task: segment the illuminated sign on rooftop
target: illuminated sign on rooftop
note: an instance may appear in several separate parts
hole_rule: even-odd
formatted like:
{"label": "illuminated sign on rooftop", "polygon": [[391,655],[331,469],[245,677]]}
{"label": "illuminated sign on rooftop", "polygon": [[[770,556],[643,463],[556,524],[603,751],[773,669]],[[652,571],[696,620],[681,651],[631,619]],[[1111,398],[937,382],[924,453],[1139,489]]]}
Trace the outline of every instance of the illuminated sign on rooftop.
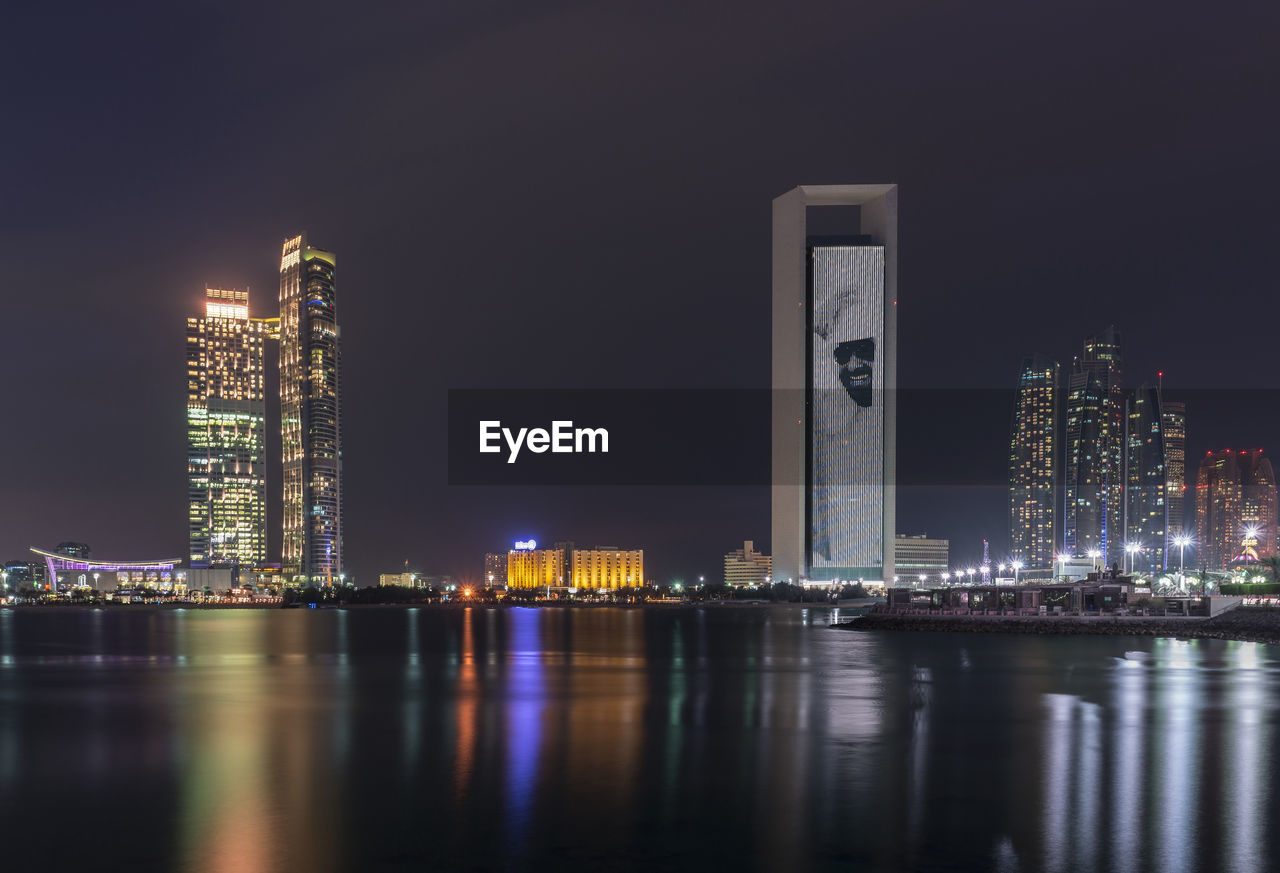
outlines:
{"label": "illuminated sign on rooftop", "polygon": [[513,545],[513,550],[527,551],[536,549],[536,540],[532,539],[524,541],[515,541]]}

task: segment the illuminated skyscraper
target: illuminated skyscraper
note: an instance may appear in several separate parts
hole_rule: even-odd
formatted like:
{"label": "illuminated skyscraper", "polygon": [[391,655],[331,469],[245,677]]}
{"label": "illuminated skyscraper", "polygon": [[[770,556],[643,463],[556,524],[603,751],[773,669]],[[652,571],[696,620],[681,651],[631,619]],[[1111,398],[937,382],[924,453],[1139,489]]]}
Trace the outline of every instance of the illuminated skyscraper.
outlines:
{"label": "illuminated skyscraper", "polygon": [[1038,354],[1024,360],[1020,376],[1010,444],[1009,465],[1010,489],[1010,554],[1028,570],[1051,569],[1056,555],[1059,448],[1059,363]]}
{"label": "illuminated skyscraper", "polygon": [[265,323],[249,317],[249,291],[207,288],[204,317],[187,318],[188,399],[187,404],[189,558],[193,566],[262,564],[267,561],[264,360]]}
{"label": "illuminated skyscraper", "polygon": [[1196,487],[1196,505],[1197,565],[1213,570],[1226,568],[1237,561],[1255,561],[1275,555],[1277,551],[1277,494],[1274,474],[1270,461],[1259,449],[1239,452],[1228,450],[1207,453],[1199,468]]}
{"label": "illuminated skyscraper", "polygon": [[[773,299],[772,542],[774,578],[780,581],[893,580],[895,498],[897,189],[893,184],[858,186],[801,186],[773,200]],[[846,236],[818,238],[807,233],[809,207],[858,207],[858,217]]]}
{"label": "illuminated skyscraper", "polygon": [[304,234],[284,241],[280,270],[280,381],[283,472],[283,515],[282,570],[286,579],[305,584],[333,584],[343,577],[342,537],[340,336],[336,313],[335,254],[309,246]]}
{"label": "illuminated skyscraper", "polygon": [[1119,333],[1110,326],[1104,332],[1085,341],[1083,355],[1075,360],[1068,386],[1064,429],[1063,550],[1073,556],[1084,556],[1096,550],[1107,564],[1121,565],[1124,559],[1123,516],[1124,403]]}
{"label": "illuminated skyscraper", "polygon": [[1125,541],[1139,548],[1129,560],[1129,567],[1139,573],[1158,573],[1167,569],[1168,535],[1167,500],[1168,475],[1166,467],[1167,449],[1164,433],[1163,406],[1158,388],[1144,385],[1127,398],[1125,452]]}
{"label": "illuminated skyscraper", "polygon": [[1191,534],[1189,517],[1185,507],[1186,489],[1186,403],[1162,400],[1163,434],[1165,446],[1166,500],[1168,520],[1166,554],[1173,555],[1172,539],[1183,534]]}

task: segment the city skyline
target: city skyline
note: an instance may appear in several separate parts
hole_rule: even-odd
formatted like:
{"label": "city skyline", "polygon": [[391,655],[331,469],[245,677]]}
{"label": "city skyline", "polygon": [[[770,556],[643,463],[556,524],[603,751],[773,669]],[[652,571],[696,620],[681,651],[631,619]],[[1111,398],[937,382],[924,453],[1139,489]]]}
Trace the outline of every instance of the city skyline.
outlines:
{"label": "city skyline", "polygon": [[[655,577],[718,569],[724,552],[745,538],[770,543],[768,487],[610,489],[593,503],[575,489],[528,492],[447,486],[443,395],[452,387],[769,387],[769,202],[809,180],[891,180],[898,184],[903,218],[900,388],[948,391],[936,407],[900,409],[898,529],[948,536],[955,561],[977,562],[985,535],[995,555],[1007,549],[1007,392],[1020,358],[1039,349],[1067,364],[1081,337],[1111,322],[1126,332],[1126,376],[1136,385],[1166,371],[1166,394],[1241,392],[1215,410],[1194,395],[1186,458],[1193,469],[1208,448],[1276,445],[1280,424],[1266,393],[1273,378],[1249,342],[1214,342],[1209,355],[1197,335],[1211,289],[1256,302],[1260,324],[1271,315],[1270,212],[1280,175],[1262,156],[1280,141],[1259,70],[1273,55],[1263,26],[1191,33],[1189,4],[1158,18],[1134,9],[1112,10],[1105,40],[1075,10],[1051,9],[1046,22],[1060,41],[1009,39],[1013,6],[934,10],[924,50],[897,76],[904,49],[920,49],[918,21],[903,7],[852,12],[804,2],[785,13],[759,5],[728,22],[711,10],[581,10],[438,10],[390,28],[381,10],[348,11],[331,36],[335,63],[313,71],[305,93],[323,97],[327,134],[300,150],[297,114],[278,105],[311,60],[291,15],[219,8],[216,26],[195,28],[181,53],[159,31],[163,19],[132,9],[88,21],[23,12],[23,40],[1,61],[17,82],[43,71],[38,87],[20,89],[10,110],[19,134],[0,145],[12,174],[0,248],[10,295],[0,361],[7,373],[5,455],[17,459],[0,479],[0,555],[18,560],[29,546],[83,539],[109,555],[182,554],[187,538],[184,425],[173,418],[183,396],[181,323],[201,307],[204,286],[276,288],[280,238],[301,228],[342,254],[343,352],[344,560],[362,582],[403,564],[475,575],[478,555],[569,529],[585,542],[644,542]],[[711,57],[678,38],[704,29],[721,35],[726,52]],[[599,75],[583,78],[601,62],[585,33],[617,40]],[[87,426],[47,426],[58,404],[71,404]],[[966,469],[948,470],[933,445],[942,433]]]}

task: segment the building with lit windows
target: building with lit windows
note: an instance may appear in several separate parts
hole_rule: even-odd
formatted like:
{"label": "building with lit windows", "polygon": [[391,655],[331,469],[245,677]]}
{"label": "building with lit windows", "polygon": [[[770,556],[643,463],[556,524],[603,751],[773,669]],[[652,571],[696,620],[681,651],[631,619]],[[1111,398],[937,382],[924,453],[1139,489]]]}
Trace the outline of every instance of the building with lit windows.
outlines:
{"label": "building with lit windows", "polygon": [[1235,563],[1259,561],[1277,554],[1277,493],[1274,473],[1269,459],[1259,449],[1238,452],[1229,450],[1208,452],[1199,467],[1196,486],[1196,565],[1212,570],[1224,569]]}
{"label": "building with lit windows", "polygon": [[340,334],[336,311],[335,254],[310,246],[304,234],[285,240],[282,248],[279,301],[280,371],[283,501],[282,565],[284,578],[300,584],[334,584],[343,580]]}
{"label": "building with lit windows", "polygon": [[1106,564],[1120,565],[1124,559],[1124,476],[1124,416],[1123,375],[1120,335],[1113,326],[1098,335],[1085,340],[1082,356],[1075,358],[1066,396],[1064,430],[1063,511],[1063,550],[1071,556],[1084,556],[1093,551],[1100,552]]}
{"label": "building with lit windows", "polygon": [[249,318],[249,290],[206,288],[204,316],[187,318],[186,343],[188,385],[187,430],[189,559],[192,567],[263,564],[267,561],[264,342],[268,330],[263,321]]}
{"label": "building with lit windows", "polygon": [[507,587],[513,589],[567,589],[612,590],[629,587],[639,587],[645,584],[643,557],[643,550],[625,549],[612,546],[600,546],[590,549],[578,549],[571,543],[556,543],[552,549],[542,549],[521,547],[510,550],[507,556]]}
{"label": "building with lit windows", "polygon": [[[1031,571],[1051,568],[1058,550],[1057,508],[1058,504],[1060,366],[1057,362],[1037,354],[1023,361],[1019,382],[1010,440],[1009,463],[1010,554]],[[904,568],[898,566],[898,572],[907,578],[912,574]]]}
{"label": "building with lit windows", "polygon": [[894,546],[894,569],[901,579],[910,582],[918,580],[919,575],[935,576],[947,571],[949,567],[949,539],[929,538],[926,534],[912,535],[904,535],[900,534],[895,537]]}
{"label": "building with lit windows", "polygon": [[643,550],[621,548],[613,546],[599,546],[592,549],[570,549],[571,587],[591,590],[639,587],[645,585]]}
{"label": "building with lit windows", "polygon": [[1167,516],[1166,555],[1173,555],[1173,538],[1190,533],[1190,520],[1186,505],[1186,405],[1182,402],[1162,400],[1162,425],[1165,448],[1166,495]]}
{"label": "building with lit windows", "polygon": [[[780,581],[827,582],[839,579],[891,580],[893,576],[896,453],[897,289],[897,186],[889,184],[853,186],[800,186],[773,201],[772,400],[772,540],[774,578]],[[841,236],[817,236],[809,230],[810,209],[827,210],[824,217],[848,220]]]}
{"label": "building with lit windows", "polygon": [[744,541],[743,548],[728,552],[724,557],[724,581],[726,585],[736,586],[747,585],[759,585],[772,581],[772,558],[755,551],[753,541]]}
{"label": "building with lit windows", "polygon": [[507,587],[508,565],[508,555],[504,553],[488,553],[485,557],[485,564],[483,580],[483,584],[491,588],[503,588]]}
{"label": "building with lit windows", "polygon": [[520,548],[511,550],[507,556],[507,588],[524,589],[547,588],[558,589],[568,587],[566,583],[566,551],[562,546],[550,549]]}
{"label": "building with lit windows", "polygon": [[1125,541],[1134,548],[1127,565],[1132,573],[1159,573],[1167,569],[1168,543],[1168,527],[1166,492],[1168,486],[1167,449],[1164,437],[1164,413],[1159,387],[1144,385],[1134,391],[1127,401],[1125,447]]}

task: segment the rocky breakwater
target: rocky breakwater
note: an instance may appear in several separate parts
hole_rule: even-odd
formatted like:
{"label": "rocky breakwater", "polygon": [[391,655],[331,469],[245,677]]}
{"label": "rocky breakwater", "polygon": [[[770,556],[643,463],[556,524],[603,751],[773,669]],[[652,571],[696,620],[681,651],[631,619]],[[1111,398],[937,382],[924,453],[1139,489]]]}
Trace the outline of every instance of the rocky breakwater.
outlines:
{"label": "rocky breakwater", "polygon": [[1143,616],[965,616],[946,615],[870,613],[842,627],[855,630],[882,630],[966,633],[1009,633],[1059,635],[1085,635],[1090,634],[1224,639],[1280,644],[1280,608],[1242,607],[1211,618]]}

